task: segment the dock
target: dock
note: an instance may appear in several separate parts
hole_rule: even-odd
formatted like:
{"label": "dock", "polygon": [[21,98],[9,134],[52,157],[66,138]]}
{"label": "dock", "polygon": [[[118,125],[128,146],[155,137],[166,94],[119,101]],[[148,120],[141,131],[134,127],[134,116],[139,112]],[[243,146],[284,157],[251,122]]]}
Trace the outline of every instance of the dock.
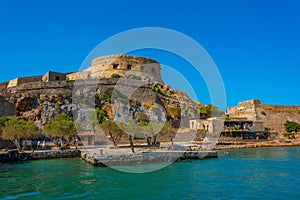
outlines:
{"label": "dock", "polygon": [[84,161],[95,166],[109,166],[128,165],[145,164],[149,163],[162,162],[176,162],[188,160],[196,160],[210,158],[218,158],[218,154],[217,151],[155,151],[151,152],[128,153],[120,154],[107,154],[103,155],[97,154],[92,154],[88,152],[82,152],[81,157]]}

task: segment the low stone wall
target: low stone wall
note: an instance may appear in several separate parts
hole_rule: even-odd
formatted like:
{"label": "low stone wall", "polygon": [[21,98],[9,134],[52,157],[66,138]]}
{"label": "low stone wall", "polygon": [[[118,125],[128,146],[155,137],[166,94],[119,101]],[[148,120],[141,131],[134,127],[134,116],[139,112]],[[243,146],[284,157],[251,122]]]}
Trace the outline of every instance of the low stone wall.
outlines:
{"label": "low stone wall", "polygon": [[156,152],[147,152],[131,154],[106,155],[93,155],[86,153],[81,153],[81,158],[85,161],[93,165],[98,166],[108,166],[127,165],[142,164],[160,162],[170,162],[187,160],[191,160],[209,158],[217,158],[219,154],[215,151],[184,151],[158,151]]}
{"label": "low stone wall", "polygon": [[80,151],[75,149],[70,149],[68,150],[59,150],[55,151],[51,150],[47,151],[38,151],[28,154],[30,155],[30,159],[34,160],[45,159],[49,159],[66,158],[71,158],[80,157]]}
{"label": "low stone wall", "polygon": [[67,158],[71,158],[80,157],[81,152],[79,150],[73,149],[70,149],[66,150],[59,150],[55,151],[51,150],[41,151],[31,152],[33,153],[24,152],[20,153],[16,150],[11,150],[7,152],[1,152],[0,155],[0,162],[20,161],[32,160],[49,159]]}

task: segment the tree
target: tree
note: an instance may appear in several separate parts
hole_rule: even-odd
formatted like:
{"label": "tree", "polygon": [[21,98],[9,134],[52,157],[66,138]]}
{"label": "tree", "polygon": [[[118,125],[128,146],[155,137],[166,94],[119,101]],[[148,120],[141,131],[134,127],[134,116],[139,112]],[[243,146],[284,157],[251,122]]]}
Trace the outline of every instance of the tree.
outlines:
{"label": "tree", "polygon": [[62,147],[69,145],[70,142],[73,136],[74,137],[75,136],[77,132],[75,124],[72,118],[64,114],[58,114],[53,120],[48,122],[45,126],[43,132],[53,139],[54,144],[59,147],[59,146]]}
{"label": "tree", "polygon": [[[164,125],[165,124],[161,123],[150,122],[148,123],[144,123],[146,124],[142,125],[144,134],[145,134],[148,146],[155,145],[156,145],[157,141],[157,134],[163,129]],[[153,138],[153,142],[152,140]]]}
{"label": "tree", "polygon": [[199,110],[200,116],[202,119],[202,117],[206,118],[215,116],[220,112],[217,106],[210,104],[204,107],[200,107]]}
{"label": "tree", "polygon": [[4,116],[0,118],[0,140],[2,138],[3,128],[5,127],[5,123],[11,119],[13,118],[10,116]]}
{"label": "tree", "polygon": [[292,121],[288,121],[288,119],[284,125],[285,127],[287,132],[296,132],[300,131],[300,125],[299,123]]}
{"label": "tree", "polygon": [[96,109],[90,112],[88,118],[89,123],[92,127],[92,128],[95,133],[95,127],[100,124],[106,120],[106,115],[107,117],[106,111],[100,108],[96,108]]}
{"label": "tree", "polygon": [[176,133],[175,129],[173,127],[170,123],[166,122],[163,127],[161,131],[159,132],[158,137],[162,138],[169,139],[172,145],[172,149],[174,149],[174,145],[173,138],[175,137]]}
{"label": "tree", "polygon": [[[15,116],[7,119],[6,117],[6,121],[4,126],[2,135],[3,139],[11,140],[16,146],[19,151],[22,152],[26,146],[28,138],[29,139],[33,139],[38,137],[40,132],[37,126],[31,121],[25,121]],[[24,146],[23,144],[22,147],[19,142],[22,138]]]}
{"label": "tree", "polygon": [[136,121],[139,122],[146,122],[148,118],[147,114],[139,112],[139,114],[138,112],[135,116]]}
{"label": "tree", "polygon": [[104,122],[100,124],[100,126],[106,135],[108,135],[111,140],[112,140],[114,145],[117,146],[117,144],[120,140],[122,137],[124,133],[123,132],[114,121],[104,121]]}
{"label": "tree", "polygon": [[138,123],[137,125],[135,122],[131,121],[132,122],[124,123],[120,123],[121,127],[122,125],[123,131],[125,128],[126,132],[129,132],[129,141],[132,153],[134,153],[135,152],[134,147],[133,139],[135,135],[135,134],[139,129]]}

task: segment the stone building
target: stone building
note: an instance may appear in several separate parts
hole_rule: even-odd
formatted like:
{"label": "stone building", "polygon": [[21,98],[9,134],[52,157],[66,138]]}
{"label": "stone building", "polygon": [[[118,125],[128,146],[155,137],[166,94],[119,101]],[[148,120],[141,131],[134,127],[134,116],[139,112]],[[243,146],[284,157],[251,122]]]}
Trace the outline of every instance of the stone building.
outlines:
{"label": "stone building", "polygon": [[85,72],[91,72],[91,78],[101,78],[103,77],[110,78],[112,74],[126,75],[132,74],[136,76],[143,78],[148,78],[151,80],[162,82],[161,75],[161,70],[160,65],[157,61],[147,58],[137,56],[121,55],[112,55],[108,56],[104,56],[96,58],[92,60],[92,64],[90,68],[86,69]]}
{"label": "stone building", "polygon": [[48,71],[42,78],[43,83],[44,82],[55,81],[59,81],[66,80],[66,74],[62,73],[54,72],[52,71]]}
{"label": "stone building", "polygon": [[121,55],[112,55],[108,56],[104,56],[96,58],[92,60],[91,67],[81,72],[67,73],[63,73],[48,71],[45,75],[41,76],[35,76],[16,78],[7,82],[0,83],[0,90],[21,85],[25,83],[36,82],[47,82],[69,80],[85,79],[98,78],[111,78],[113,74],[117,74],[123,76],[125,75],[143,79],[147,79],[153,81],[157,81],[163,83],[161,76],[161,69],[160,64],[156,61],[152,59],[137,56]]}
{"label": "stone building", "polygon": [[208,133],[217,133],[222,131],[224,126],[224,121],[222,118],[218,117],[212,117],[214,118],[200,119],[193,119],[189,120],[190,124],[190,129],[193,130],[200,130],[204,131]]}
{"label": "stone building", "polygon": [[263,122],[263,127],[268,129],[274,132],[281,134],[285,133],[285,127],[284,125],[287,120],[296,122],[300,123],[300,106],[289,106],[279,105],[261,104],[260,100],[251,100],[247,101],[241,102],[236,106],[227,108],[227,115],[231,118],[245,118],[254,122]]}
{"label": "stone building", "polygon": [[8,88],[21,85],[22,84],[32,82],[41,82],[42,80],[42,76],[31,76],[29,77],[24,77],[16,78],[12,80],[9,81],[7,87]]}

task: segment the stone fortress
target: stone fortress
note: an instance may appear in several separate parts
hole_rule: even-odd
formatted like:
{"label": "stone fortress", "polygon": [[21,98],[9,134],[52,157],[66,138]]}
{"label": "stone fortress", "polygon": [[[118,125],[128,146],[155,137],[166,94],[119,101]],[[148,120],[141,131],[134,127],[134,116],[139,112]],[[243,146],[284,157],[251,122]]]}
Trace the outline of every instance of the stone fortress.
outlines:
{"label": "stone fortress", "polygon": [[104,56],[93,59],[90,67],[85,70],[81,72],[67,73],[60,73],[56,72],[48,71],[45,75],[41,76],[19,77],[4,83],[0,83],[0,90],[17,86],[27,83],[34,82],[48,82],[55,81],[74,80],[81,79],[104,78],[111,78],[114,74],[138,77],[142,79],[150,80],[152,81],[163,82],[161,78],[161,68],[159,63],[153,59],[136,56],[122,55],[110,55],[108,56]]}
{"label": "stone fortress", "polygon": [[286,132],[284,124],[287,120],[292,121],[296,121],[294,122],[300,123],[300,106],[273,105],[269,104],[261,104],[260,100],[247,100],[249,101],[239,102],[237,106],[229,107],[226,114],[232,118],[237,118],[249,120],[256,122],[261,122],[263,125],[263,127],[275,132],[282,134]]}

